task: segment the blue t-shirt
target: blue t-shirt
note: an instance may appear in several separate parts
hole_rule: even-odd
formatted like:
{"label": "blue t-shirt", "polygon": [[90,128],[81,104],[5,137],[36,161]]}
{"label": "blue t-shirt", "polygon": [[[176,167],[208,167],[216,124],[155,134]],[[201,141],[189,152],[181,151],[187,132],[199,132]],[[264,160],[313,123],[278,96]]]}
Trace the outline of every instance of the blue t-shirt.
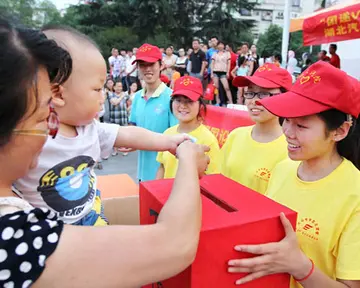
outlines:
{"label": "blue t-shirt", "polygon": [[[170,98],[173,91],[163,83],[161,83],[150,99],[145,99],[145,90],[143,89],[139,91],[135,94],[132,106],[130,118],[130,123],[157,133],[162,133],[171,126],[178,124],[178,121],[170,111]],[[157,152],[149,151],[139,151],[138,175],[138,179],[142,181],[154,180],[160,163],[156,162]]]}
{"label": "blue t-shirt", "polygon": [[206,54],[206,59],[208,63],[208,72],[210,76],[211,73],[211,63],[213,54],[217,52],[217,50],[213,48],[212,48],[208,49],[208,50]]}

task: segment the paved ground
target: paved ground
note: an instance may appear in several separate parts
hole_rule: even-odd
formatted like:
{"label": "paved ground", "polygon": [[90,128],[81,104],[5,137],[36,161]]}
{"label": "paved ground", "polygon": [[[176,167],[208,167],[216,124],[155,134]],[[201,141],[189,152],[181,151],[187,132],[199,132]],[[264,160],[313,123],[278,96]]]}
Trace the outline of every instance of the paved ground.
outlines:
{"label": "paved ground", "polygon": [[122,156],[121,152],[116,156],[110,156],[107,160],[103,160],[102,162],[103,166],[103,170],[96,169],[95,171],[97,175],[120,174],[128,174],[135,181],[137,181],[137,164],[138,152],[135,151],[130,153],[126,156]]}

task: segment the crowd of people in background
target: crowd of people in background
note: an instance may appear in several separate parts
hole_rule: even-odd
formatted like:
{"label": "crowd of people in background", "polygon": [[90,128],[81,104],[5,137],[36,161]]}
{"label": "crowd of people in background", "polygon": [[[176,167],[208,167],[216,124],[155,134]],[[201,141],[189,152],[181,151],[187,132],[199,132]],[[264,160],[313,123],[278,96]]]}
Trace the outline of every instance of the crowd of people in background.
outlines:
{"label": "crowd of people in background", "polygon": [[[195,39],[188,61],[177,63],[191,75],[172,80],[181,73],[173,68],[178,59],[172,46],[162,52],[158,47],[145,43],[138,50],[115,52],[110,61],[110,77],[103,57],[95,43],[85,35],[69,27],[47,27],[40,30],[14,27],[5,20],[0,20],[0,36],[4,43],[0,47],[0,112],[1,117],[0,141],[0,219],[0,284],[4,287],[84,287],[138,287],[167,279],[185,270],[195,259],[201,231],[201,192],[199,180],[204,174],[219,173],[297,212],[296,228],[283,212],[279,215],[284,237],[274,242],[258,241],[259,233],[247,244],[241,234],[217,243],[226,251],[235,250],[231,260],[227,251],[208,273],[226,270],[237,277],[236,286],[274,274],[289,274],[291,288],[345,287],[360,288],[360,213],[360,140],[360,82],[339,69],[341,60],[336,56],[336,45],[330,46],[330,62],[319,61],[312,65],[293,83],[298,64],[293,51],[289,51],[286,67],[279,67],[282,59],[258,59],[264,65],[257,69],[256,46],[250,53],[248,43],[242,45],[234,64],[230,48],[213,36],[207,48]],[[138,178],[140,182],[176,176],[170,195],[153,225],[113,225],[109,228],[94,167],[99,157],[119,151],[125,153],[131,149],[139,151]],[[208,106],[204,99],[204,85],[224,86],[224,94],[213,98],[213,104],[235,103],[228,95],[230,84],[225,81],[236,75],[231,84],[237,88],[245,88],[235,94],[238,103],[243,95],[253,127],[241,126],[231,131],[221,149],[214,135],[203,123]],[[100,117],[114,123],[101,123],[95,119]],[[305,66],[309,63],[307,55],[302,55]],[[252,224],[247,226],[250,232],[257,232]],[[106,226],[98,228],[76,226]],[[143,89],[137,91],[139,81]],[[216,108],[226,113],[228,109]],[[16,67],[21,61],[22,69]]]}
{"label": "crowd of people in background", "polygon": [[[236,76],[252,76],[257,68],[267,63],[273,63],[278,67],[285,68],[293,77],[293,83],[299,74],[305,71],[312,63],[309,53],[303,53],[301,62],[296,59],[294,51],[289,51],[285,67],[283,63],[282,55],[278,54],[270,55],[264,52],[259,56],[256,44],[243,43],[235,49],[233,43],[225,43],[214,36],[209,39],[207,45],[198,39],[193,39],[191,48],[186,50],[182,47],[176,50],[172,45],[159,48],[162,54],[161,81],[172,89],[177,79],[185,75],[189,75],[200,80],[205,92],[209,86],[213,98],[208,102],[218,106],[226,106],[226,104],[237,104],[244,105],[244,87],[235,87],[232,82]],[[145,83],[142,79],[135,61],[138,48],[134,47],[132,50],[121,49],[113,48],[108,59],[109,71],[107,81],[104,88],[105,101],[103,115],[100,120],[106,122],[114,123],[124,126],[128,125],[132,103],[136,92],[145,87]],[[331,57],[327,56],[327,50],[321,50],[318,54],[318,59],[327,62],[340,69],[340,59],[336,52],[337,48],[336,44],[331,44],[329,51]],[[117,155],[118,151],[114,150],[113,155]],[[127,156],[126,151],[122,155]]]}

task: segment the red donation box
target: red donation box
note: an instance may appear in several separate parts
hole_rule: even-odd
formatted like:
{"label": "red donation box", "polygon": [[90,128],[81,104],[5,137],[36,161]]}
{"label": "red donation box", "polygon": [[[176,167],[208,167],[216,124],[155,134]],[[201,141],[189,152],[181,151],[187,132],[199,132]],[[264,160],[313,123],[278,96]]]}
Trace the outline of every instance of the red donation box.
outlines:
{"label": "red donation box", "polygon": [[[259,244],[280,241],[285,235],[279,215],[283,211],[295,229],[297,213],[288,208],[220,174],[204,176],[200,181],[202,202],[202,225],[199,245],[195,261],[188,269],[174,277],[145,287],[152,288],[217,288],[239,287],[234,282],[245,274],[231,274],[227,272],[229,259],[236,259],[252,257],[255,255],[235,251],[234,246],[241,244]],[[170,194],[173,183],[173,179],[167,179],[140,183],[140,225],[156,223],[157,216]],[[262,278],[241,286],[245,288],[289,288],[291,277],[287,274],[276,274]]]}

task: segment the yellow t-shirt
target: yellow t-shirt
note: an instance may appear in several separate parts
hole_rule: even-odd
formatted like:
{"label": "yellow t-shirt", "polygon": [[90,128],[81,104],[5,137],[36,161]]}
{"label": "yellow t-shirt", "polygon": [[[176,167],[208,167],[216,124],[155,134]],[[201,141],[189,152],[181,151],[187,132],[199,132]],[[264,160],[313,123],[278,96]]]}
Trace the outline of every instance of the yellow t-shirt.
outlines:
{"label": "yellow t-shirt", "polygon": [[[219,173],[218,164],[218,159],[220,152],[219,144],[216,138],[212,132],[207,128],[203,125],[200,126],[188,134],[195,138],[196,138],[196,143],[206,145],[210,147],[208,154],[210,161],[209,165],[206,171],[206,174],[210,174]],[[174,178],[176,174],[178,165],[178,161],[174,155],[169,152],[159,152],[156,160],[164,166],[164,178]],[[179,125],[175,125],[164,132],[164,134],[169,135],[175,135],[180,133],[177,130]]]}
{"label": "yellow t-shirt", "polygon": [[[276,201],[298,212],[297,233],[301,248],[307,256],[313,260],[315,265],[331,278],[349,280],[360,280],[360,171],[349,161],[345,159],[328,177],[312,182],[304,182],[297,177],[297,172],[300,162],[286,160],[278,164],[273,172],[266,195]],[[291,288],[303,287],[292,279]]]}
{"label": "yellow t-shirt", "polygon": [[234,130],[230,133],[221,151],[221,173],[225,176],[241,184],[262,194],[266,192],[269,180],[273,169],[278,163],[287,158],[287,143],[284,135],[269,143],[260,143],[254,140],[251,135],[253,126],[248,127],[241,127]]}

